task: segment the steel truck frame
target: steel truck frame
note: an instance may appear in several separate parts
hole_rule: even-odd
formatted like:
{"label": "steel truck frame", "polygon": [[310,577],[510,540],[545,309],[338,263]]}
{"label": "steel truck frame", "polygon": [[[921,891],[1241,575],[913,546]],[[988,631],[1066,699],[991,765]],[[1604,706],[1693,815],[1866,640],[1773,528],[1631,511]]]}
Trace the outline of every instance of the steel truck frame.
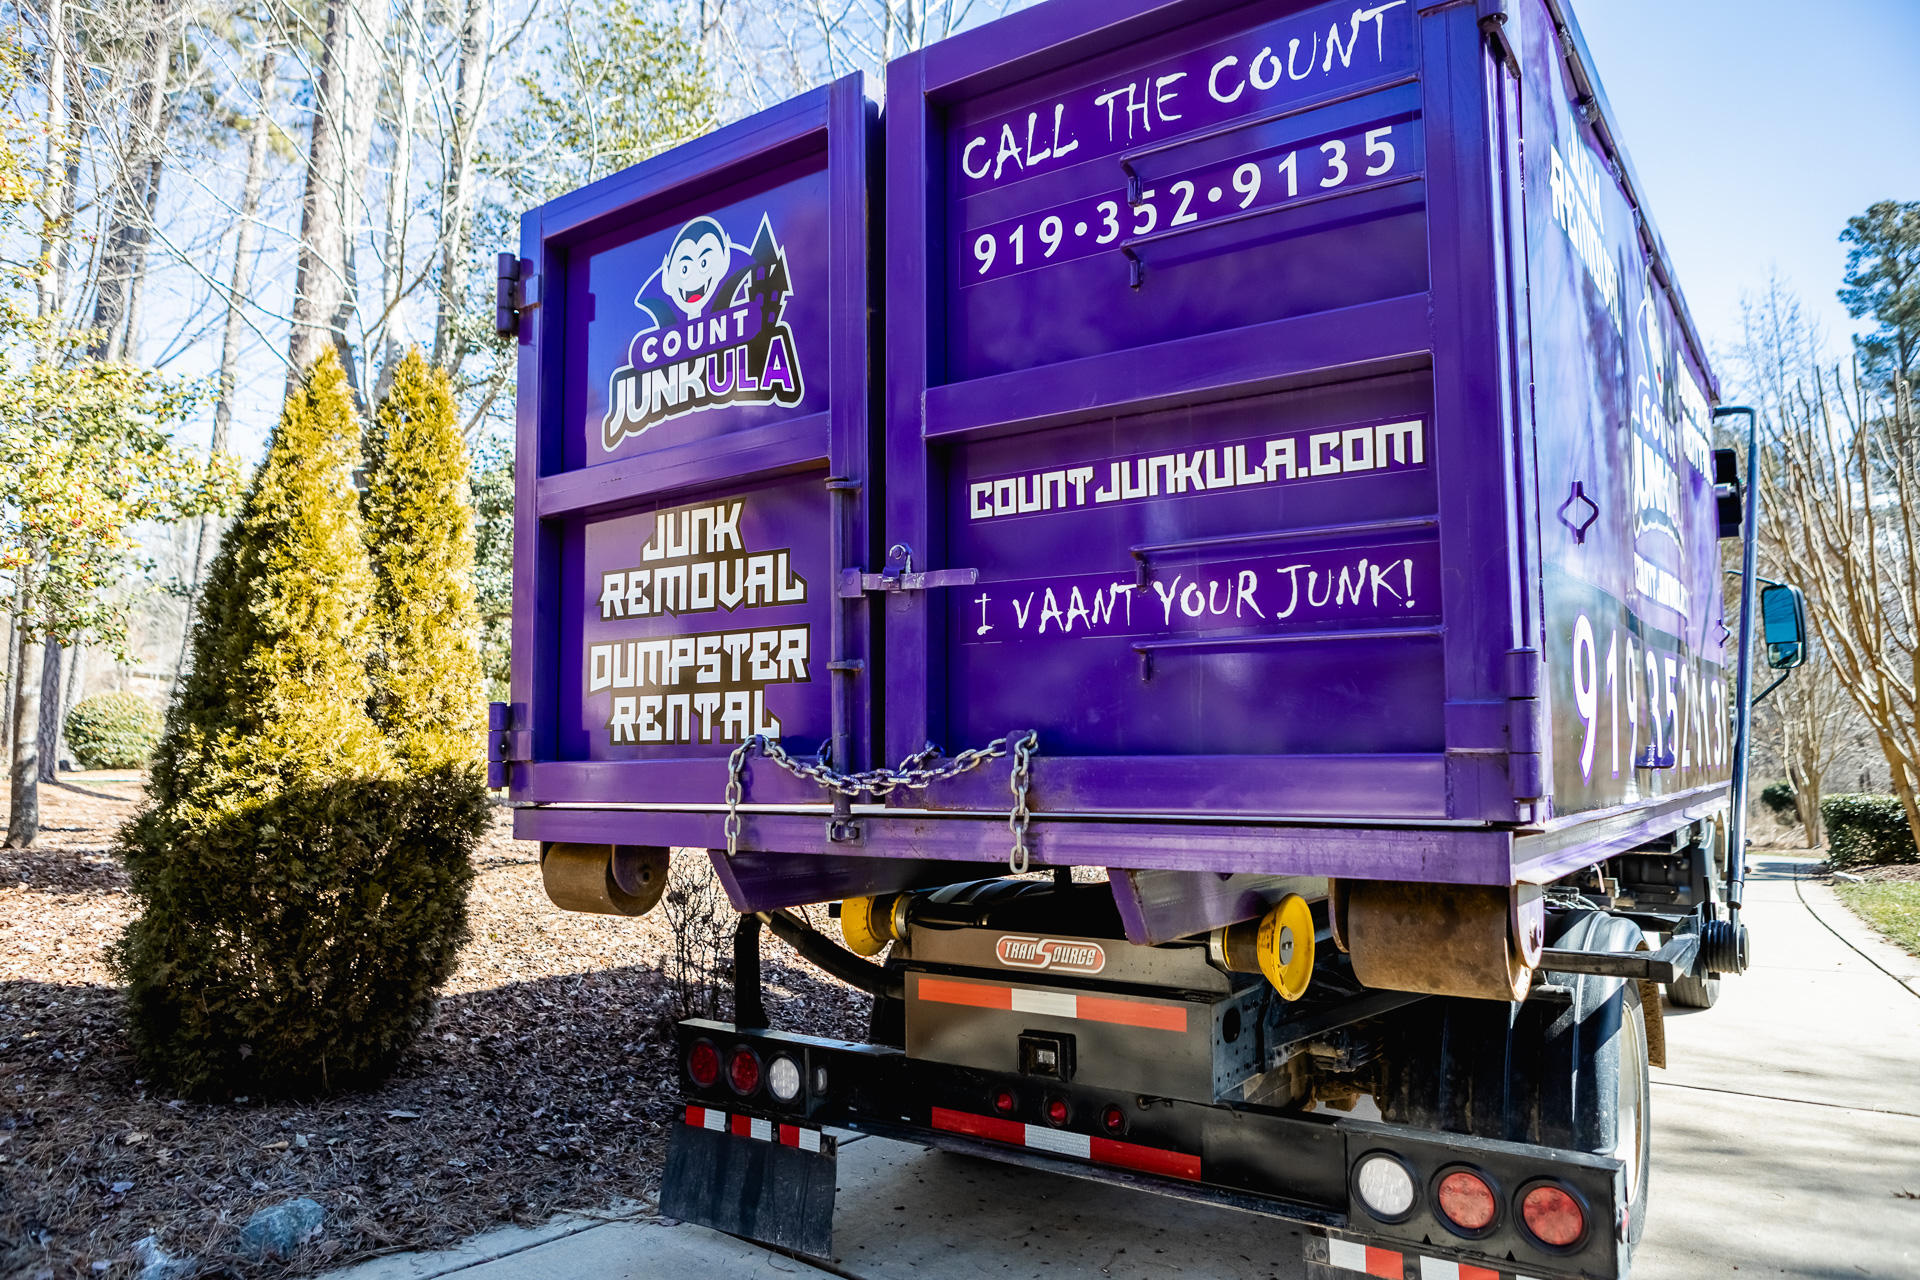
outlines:
{"label": "steel truck frame", "polygon": [[[1725,407],[1566,0],[1053,0],[892,62],[883,112],[853,75],[530,211],[499,272],[499,327],[520,340],[512,696],[491,711],[490,764],[560,906],[631,916],[659,902],[672,857],[708,859],[737,911],[732,1022],[686,1021],[677,1034],[685,1109],[662,1188],[666,1212],[804,1254],[830,1255],[837,1128],[871,1132],[1305,1223],[1311,1276],[1622,1278],[1646,1220],[1649,1066],[1663,1064],[1662,999],[1704,1007],[1746,962],[1742,816],[1757,634],[1776,668],[1805,660],[1804,623],[1792,588],[1755,589],[1753,492],[1713,436]],[[769,1027],[759,982],[762,931],[874,998],[866,1043],[830,1041]],[[1725,619],[1720,540],[1744,533],[1736,622]],[[844,946],[811,928],[792,907],[836,903]]]}

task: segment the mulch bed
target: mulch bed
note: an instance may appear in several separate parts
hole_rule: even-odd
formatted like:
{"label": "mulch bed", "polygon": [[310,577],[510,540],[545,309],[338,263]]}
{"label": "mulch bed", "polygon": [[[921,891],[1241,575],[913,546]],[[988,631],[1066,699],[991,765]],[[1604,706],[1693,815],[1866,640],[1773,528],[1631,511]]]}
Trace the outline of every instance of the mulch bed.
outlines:
{"label": "mulch bed", "polygon": [[[391,1080],[376,1090],[305,1102],[188,1103],[146,1085],[128,1049],[104,951],[136,909],[110,847],[116,827],[135,810],[139,780],[82,777],[65,787],[43,787],[43,838],[32,851],[0,851],[0,1275],[55,1278],[136,1275],[135,1243],[150,1234],[169,1255],[198,1257],[202,1276],[300,1276],[386,1252],[446,1246],[493,1225],[538,1223],[565,1209],[647,1213],[677,1096],[670,1030],[680,1011],[666,968],[674,943],[659,911],[637,921],[560,912],[543,896],[534,846],[512,840],[505,810],[476,860],[471,939],[430,1026]],[[818,974],[769,937],[765,957],[766,1002],[776,1026],[856,1038],[864,1028],[868,998]],[[304,1194],[327,1209],[323,1232],[288,1263],[248,1263],[237,1252],[238,1229],[254,1211]]]}

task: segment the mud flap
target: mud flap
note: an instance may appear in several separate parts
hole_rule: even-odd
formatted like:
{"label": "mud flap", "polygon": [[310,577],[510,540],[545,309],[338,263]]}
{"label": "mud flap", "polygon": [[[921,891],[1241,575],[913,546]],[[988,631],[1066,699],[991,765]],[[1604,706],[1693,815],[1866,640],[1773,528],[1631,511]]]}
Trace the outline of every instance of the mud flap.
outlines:
{"label": "mud flap", "polygon": [[689,1120],[674,1125],[662,1183],[660,1211],[665,1215],[756,1242],[824,1259],[830,1257],[837,1173],[837,1144],[833,1136],[749,1117],[709,1111],[696,1119],[699,1108],[689,1108]]}

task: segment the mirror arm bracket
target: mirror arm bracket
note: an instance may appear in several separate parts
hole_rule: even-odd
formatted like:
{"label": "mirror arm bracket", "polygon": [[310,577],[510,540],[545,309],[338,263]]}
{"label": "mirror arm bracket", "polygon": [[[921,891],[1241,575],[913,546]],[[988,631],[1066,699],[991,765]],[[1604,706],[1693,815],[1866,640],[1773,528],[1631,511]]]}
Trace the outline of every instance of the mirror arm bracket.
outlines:
{"label": "mirror arm bracket", "polygon": [[1752,705],[1756,707],[1791,676],[1792,668],[1782,672],[1762,691],[1752,699]]}

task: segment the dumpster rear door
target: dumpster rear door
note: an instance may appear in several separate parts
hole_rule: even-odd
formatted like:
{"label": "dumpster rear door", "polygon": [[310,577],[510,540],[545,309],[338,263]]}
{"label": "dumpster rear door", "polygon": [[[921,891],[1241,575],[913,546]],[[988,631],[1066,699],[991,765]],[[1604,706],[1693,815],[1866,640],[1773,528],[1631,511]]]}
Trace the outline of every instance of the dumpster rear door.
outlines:
{"label": "dumpster rear door", "polygon": [[[1517,796],[1508,774],[1507,661],[1526,629],[1516,591],[1510,336],[1500,327],[1502,238],[1485,44],[1469,8],[1423,17],[1415,4],[1075,3],[1061,0],[901,59],[890,68],[887,142],[888,540],[963,585],[887,597],[888,746],[896,756],[930,739],[951,752],[1027,726],[1041,730],[1034,794],[1041,811],[1385,820],[1513,820]],[[928,793],[931,806],[1004,809],[1005,778],[980,774]]]}
{"label": "dumpster rear door", "polygon": [[[513,659],[509,779],[514,800],[550,803],[714,805],[720,802],[728,752],[755,734],[779,738],[810,754],[828,742],[841,762],[866,756],[867,605],[837,596],[839,572],[865,565],[869,471],[867,171],[878,115],[855,75],[557,199],[523,219]],[[776,773],[758,782],[756,800],[818,801],[813,789]]]}

